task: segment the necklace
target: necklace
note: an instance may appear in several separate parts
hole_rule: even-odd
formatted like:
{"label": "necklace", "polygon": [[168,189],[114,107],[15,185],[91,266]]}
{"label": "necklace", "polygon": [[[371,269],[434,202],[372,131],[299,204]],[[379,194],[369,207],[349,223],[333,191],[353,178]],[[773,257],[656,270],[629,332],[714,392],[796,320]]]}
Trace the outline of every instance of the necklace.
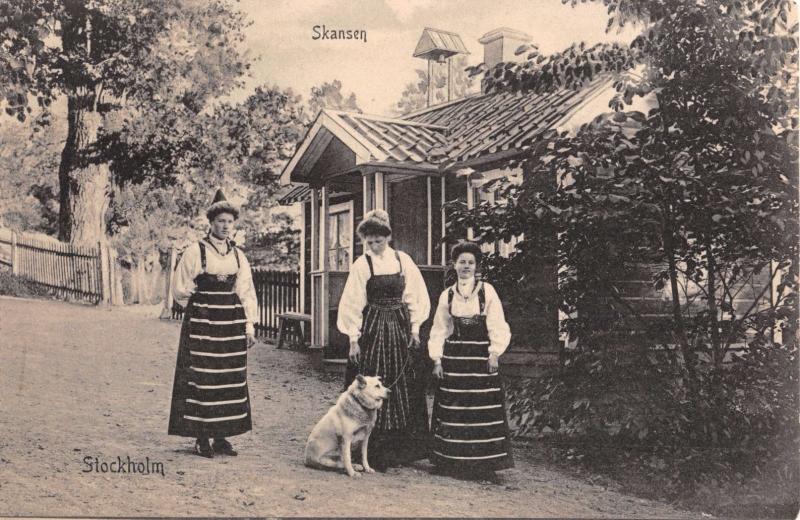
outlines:
{"label": "necklace", "polygon": [[212,242],[211,238],[211,234],[209,234],[206,238],[206,242],[221,256],[225,256],[230,253],[231,249],[231,247],[230,243],[226,239],[225,242],[227,249],[225,253],[220,252],[216,245]]}
{"label": "necklace", "polygon": [[466,302],[475,292],[478,287],[478,283],[479,282],[475,281],[471,292],[467,295],[466,296],[462,294],[460,288],[460,284],[456,283],[456,291],[462,299]]}

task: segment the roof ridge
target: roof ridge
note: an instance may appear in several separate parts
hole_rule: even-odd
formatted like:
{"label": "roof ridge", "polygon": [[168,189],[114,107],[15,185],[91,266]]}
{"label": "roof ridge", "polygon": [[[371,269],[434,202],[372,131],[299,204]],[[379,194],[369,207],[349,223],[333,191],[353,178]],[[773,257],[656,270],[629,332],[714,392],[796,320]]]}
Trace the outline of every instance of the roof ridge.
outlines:
{"label": "roof ridge", "polygon": [[432,27],[427,26],[422,30],[426,30],[435,31],[441,33],[443,33],[453,35],[460,36],[459,34],[452,31],[445,30],[439,29]]}
{"label": "roof ridge", "polygon": [[361,113],[348,111],[335,110],[326,108],[325,111],[340,116],[344,115],[355,118],[360,118],[374,121],[378,121],[399,124],[407,126],[416,126],[429,128],[439,130],[447,130],[447,126],[413,121],[374,114]]}
{"label": "roof ridge", "polygon": [[469,100],[476,99],[487,96],[494,95],[489,93],[475,92],[477,93],[472,93],[460,98],[419,109],[406,113],[402,115],[403,118],[414,117],[428,112],[457,104]]}

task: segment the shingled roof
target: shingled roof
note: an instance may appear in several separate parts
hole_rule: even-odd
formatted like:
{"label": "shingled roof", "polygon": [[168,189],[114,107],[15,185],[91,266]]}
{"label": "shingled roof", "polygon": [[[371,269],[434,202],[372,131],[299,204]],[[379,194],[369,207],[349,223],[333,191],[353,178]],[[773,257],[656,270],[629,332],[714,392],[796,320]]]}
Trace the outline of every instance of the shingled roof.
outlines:
{"label": "shingled roof", "polygon": [[331,112],[362,139],[374,147],[379,153],[373,151],[372,155],[374,160],[400,163],[404,162],[423,163],[427,161],[432,149],[446,145],[445,130],[444,126],[422,122],[398,119],[386,118],[356,113],[340,112]]}
{"label": "shingled roof", "polygon": [[519,153],[540,134],[550,129],[559,127],[611,86],[612,79],[600,76],[580,90],[564,89],[542,94],[530,92],[505,92],[472,96],[407,114],[400,118],[393,118],[324,109],[285,169],[282,178],[284,182],[308,182],[303,173],[294,176],[295,169],[308,172],[304,155],[308,149],[318,149],[328,141],[318,136],[328,132],[337,137],[355,152],[356,160],[350,167],[357,169],[363,166],[379,167],[383,165],[438,170],[477,166],[507,159]]}
{"label": "shingled roof", "polygon": [[500,152],[517,150],[526,145],[539,134],[556,126],[605,89],[612,80],[600,77],[580,90],[562,89],[547,94],[508,92],[468,97],[457,101],[408,114],[403,119],[416,122],[440,125],[448,128],[446,145],[437,151],[437,162],[443,161],[464,163],[474,161],[484,156]]}

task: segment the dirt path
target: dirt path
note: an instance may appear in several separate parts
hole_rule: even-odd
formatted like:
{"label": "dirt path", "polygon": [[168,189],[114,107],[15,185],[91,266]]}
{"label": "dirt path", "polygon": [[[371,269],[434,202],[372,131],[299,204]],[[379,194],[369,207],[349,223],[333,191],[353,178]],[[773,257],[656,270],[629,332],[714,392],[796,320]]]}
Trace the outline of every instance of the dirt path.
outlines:
{"label": "dirt path", "polygon": [[[341,383],[327,375],[313,372],[302,352],[276,351],[272,345],[258,345],[251,353],[249,374],[253,403],[254,431],[233,440],[241,456],[208,460],[189,454],[190,440],[165,435],[179,329],[177,323],[160,321],[151,313],[125,309],[105,310],[56,302],[0,299],[0,515],[165,516],[369,516],[684,517],[694,516],[663,505],[625,496],[528,462],[520,449],[516,468],[503,473],[502,484],[471,482],[430,475],[427,462],[357,479],[305,468],[300,457],[309,429],[335,399]],[[102,462],[114,462],[118,458],[163,463],[164,476],[86,472],[85,457]]]}

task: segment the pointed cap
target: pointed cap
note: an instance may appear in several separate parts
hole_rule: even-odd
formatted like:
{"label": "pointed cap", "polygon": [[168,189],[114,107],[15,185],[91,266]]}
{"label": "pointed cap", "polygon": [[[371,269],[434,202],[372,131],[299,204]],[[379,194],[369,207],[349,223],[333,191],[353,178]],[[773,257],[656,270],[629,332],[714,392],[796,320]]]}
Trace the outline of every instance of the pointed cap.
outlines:
{"label": "pointed cap", "polygon": [[239,210],[233,206],[230,202],[228,202],[222,190],[223,189],[218,189],[215,194],[212,204],[207,210],[206,214],[209,221],[214,220],[220,213],[229,213],[237,220],[239,216]]}
{"label": "pointed cap", "polygon": [[222,201],[227,201],[227,200],[221,188],[216,191],[216,193],[212,202],[212,204]]}

